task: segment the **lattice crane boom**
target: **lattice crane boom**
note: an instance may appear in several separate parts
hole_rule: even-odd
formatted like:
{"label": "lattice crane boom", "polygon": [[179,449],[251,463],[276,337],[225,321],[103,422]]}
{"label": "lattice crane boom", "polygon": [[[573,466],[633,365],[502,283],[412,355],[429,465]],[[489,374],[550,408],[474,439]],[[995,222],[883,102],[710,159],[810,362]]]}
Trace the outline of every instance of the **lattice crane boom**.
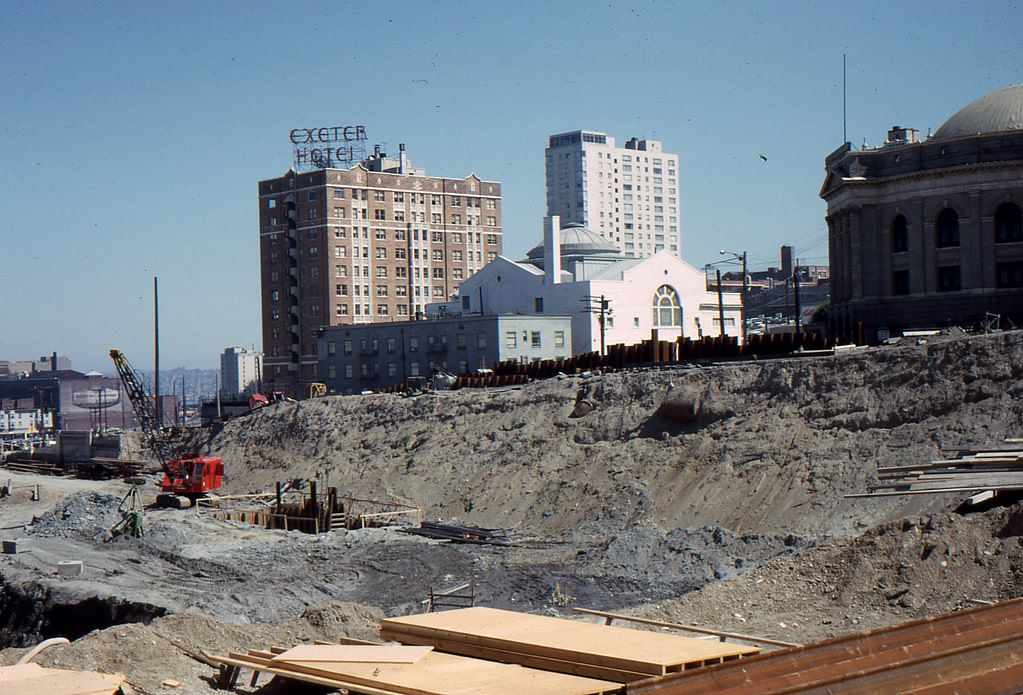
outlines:
{"label": "lattice crane boom", "polygon": [[162,469],[166,469],[170,457],[167,442],[163,432],[163,428],[156,415],[154,398],[146,386],[140,374],[129,363],[123,353],[116,349],[111,349],[109,354],[115,365],[117,371],[147,442],[156,457]]}

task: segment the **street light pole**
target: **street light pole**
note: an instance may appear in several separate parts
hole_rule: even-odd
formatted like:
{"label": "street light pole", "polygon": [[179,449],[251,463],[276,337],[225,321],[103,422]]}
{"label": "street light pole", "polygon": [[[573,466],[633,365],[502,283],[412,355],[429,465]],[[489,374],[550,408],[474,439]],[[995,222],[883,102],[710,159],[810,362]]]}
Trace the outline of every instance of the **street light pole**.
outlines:
{"label": "street light pole", "polygon": [[747,284],[747,252],[744,250],[741,254],[739,253],[723,250],[718,251],[720,255],[730,255],[736,260],[741,261],[742,267],[742,283],[740,297],[741,340],[744,346],[747,340],[747,333],[746,310],[748,285]]}

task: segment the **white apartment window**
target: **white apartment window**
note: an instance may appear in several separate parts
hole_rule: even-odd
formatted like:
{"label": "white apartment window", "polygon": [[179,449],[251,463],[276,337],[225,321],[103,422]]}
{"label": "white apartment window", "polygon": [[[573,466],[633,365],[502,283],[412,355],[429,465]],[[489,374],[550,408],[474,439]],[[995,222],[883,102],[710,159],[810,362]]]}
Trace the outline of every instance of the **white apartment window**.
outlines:
{"label": "white apartment window", "polygon": [[346,247],[342,246],[336,246],[334,251],[336,252],[334,254],[336,258],[345,258],[347,254]]}
{"label": "white apartment window", "polygon": [[510,330],[506,332],[506,347],[511,348],[517,347],[517,334],[515,330]]}
{"label": "white apartment window", "polygon": [[554,346],[559,348],[565,346],[565,335],[564,331],[554,331]]}
{"label": "white apartment window", "polygon": [[531,334],[531,347],[536,348],[541,348],[541,333],[538,331],[532,331]]}
{"label": "white apartment window", "polygon": [[273,198],[269,199],[268,198],[267,205],[268,209],[276,208],[277,204],[277,200]]}
{"label": "white apartment window", "polygon": [[336,199],[345,199],[345,192],[343,188],[335,188],[333,191],[333,197]]}
{"label": "white apartment window", "polygon": [[336,377],[336,365],[333,365],[333,364],[328,366],[328,378],[333,379],[337,378]]}

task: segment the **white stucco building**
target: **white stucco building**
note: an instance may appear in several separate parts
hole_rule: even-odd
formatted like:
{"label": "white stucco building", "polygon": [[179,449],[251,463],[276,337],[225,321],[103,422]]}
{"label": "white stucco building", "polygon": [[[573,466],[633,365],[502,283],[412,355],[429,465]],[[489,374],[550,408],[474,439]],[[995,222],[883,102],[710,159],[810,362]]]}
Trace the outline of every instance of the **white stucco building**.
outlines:
{"label": "white stucco building", "polygon": [[629,256],[648,257],[664,249],[681,258],[681,240],[679,218],[678,155],[663,152],[660,141],[631,138],[621,147],[616,147],[614,138],[598,131],[574,131],[550,136],[545,155],[547,198],[547,215],[558,215],[565,226],[575,223],[585,226]]}
{"label": "white stucco building", "polygon": [[[459,298],[452,302],[427,306],[427,314],[466,315],[546,314],[571,316],[572,355],[601,350],[601,305],[604,301],[604,345],[635,344],[650,339],[655,329],[660,340],[720,334],[718,294],[707,291],[704,273],[665,250],[646,258],[630,258],[589,229],[577,224],[561,228],[558,216],[544,219],[544,243],[528,252],[526,261],[513,261],[501,256],[459,285]],[[735,298],[724,297],[725,333],[739,336],[741,309]]]}

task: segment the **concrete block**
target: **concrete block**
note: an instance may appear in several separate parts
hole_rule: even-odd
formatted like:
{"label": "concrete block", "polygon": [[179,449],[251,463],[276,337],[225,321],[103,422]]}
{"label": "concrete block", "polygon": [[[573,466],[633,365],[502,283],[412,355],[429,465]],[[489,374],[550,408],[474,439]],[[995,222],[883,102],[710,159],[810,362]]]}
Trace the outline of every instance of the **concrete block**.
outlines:
{"label": "concrete block", "polygon": [[80,576],[83,574],[84,566],[82,561],[59,561],[57,567],[58,575],[67,577]]}

